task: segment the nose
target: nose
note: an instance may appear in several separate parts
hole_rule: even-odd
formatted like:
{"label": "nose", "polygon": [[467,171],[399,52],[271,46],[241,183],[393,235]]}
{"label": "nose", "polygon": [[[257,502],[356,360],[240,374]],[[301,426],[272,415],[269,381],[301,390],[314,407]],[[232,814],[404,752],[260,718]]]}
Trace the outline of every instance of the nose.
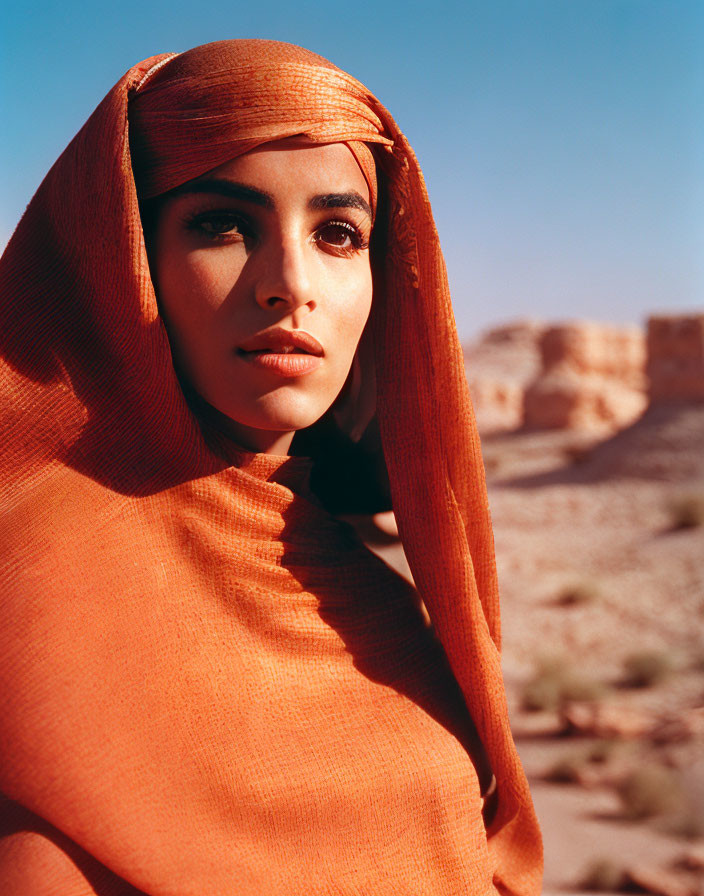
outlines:
{"label": "nose", "polygon": [[311,268],[312,259],[308,258],[304,242],[294,237],[285,238],[281,237],[262,254],[259,260],[261,266],[255,289],[256,301],[261,307],[285,313],[306,312],[314,310],[317,304],[313,272]]}

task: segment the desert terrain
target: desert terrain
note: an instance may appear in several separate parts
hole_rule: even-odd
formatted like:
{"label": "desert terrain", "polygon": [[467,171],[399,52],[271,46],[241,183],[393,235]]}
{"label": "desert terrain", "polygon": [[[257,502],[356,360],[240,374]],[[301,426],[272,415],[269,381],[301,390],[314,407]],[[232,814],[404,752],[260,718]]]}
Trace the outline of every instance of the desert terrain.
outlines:
{"label": "desert terrain", "polygon": [[[653,318],[640,333],[586,323],[553,328],[527,323],[496,329],[466,350],[468,378],[480,426],[496,542],[502,601],[504,670],[514,733],[545,835],[545,894],[642,892],[671,896],[704,895],[704,314],[682,318]],[[380,548],[387,561],[407,572],[399,543]]]}

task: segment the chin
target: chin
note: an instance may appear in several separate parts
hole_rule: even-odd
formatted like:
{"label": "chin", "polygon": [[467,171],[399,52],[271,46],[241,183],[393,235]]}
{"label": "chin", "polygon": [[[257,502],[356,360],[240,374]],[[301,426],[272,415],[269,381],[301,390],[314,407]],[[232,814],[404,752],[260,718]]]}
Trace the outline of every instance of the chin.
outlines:
{"label": "chin", "polygon": [[311,426],[324,415],[335,400],[336,395],[331,396],[330,401],[321,402],[319,397],[314,401],[304,396],[289,397],[283,398],[270,393],[259,400],[254,408],[230,407],[217,408],[234,422],[257,430],[276,432],[295,432]]}

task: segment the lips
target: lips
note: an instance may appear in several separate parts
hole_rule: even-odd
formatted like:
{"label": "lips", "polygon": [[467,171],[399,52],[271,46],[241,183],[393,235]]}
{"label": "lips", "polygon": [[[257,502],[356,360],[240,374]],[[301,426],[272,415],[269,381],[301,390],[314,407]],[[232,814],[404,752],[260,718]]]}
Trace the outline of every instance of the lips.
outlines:
{"label": "lips", "polygon": [[258,334],[241,345],[237,351],[244,353],[259,352],[271,352],[284,354],[299,353],[322,357],[324,353],[323,346],[310,334],[301,330],[292,331],[277,327]]}
{"label": "lips", "polygon": [[258,334],[237,348],[237,355],[251,365],[284,377],[297,377],[311,372],[321,364],[324,353],[323,347],[317,339],[307,332],[300,330],[291,331],[280,327],[276,327]]}

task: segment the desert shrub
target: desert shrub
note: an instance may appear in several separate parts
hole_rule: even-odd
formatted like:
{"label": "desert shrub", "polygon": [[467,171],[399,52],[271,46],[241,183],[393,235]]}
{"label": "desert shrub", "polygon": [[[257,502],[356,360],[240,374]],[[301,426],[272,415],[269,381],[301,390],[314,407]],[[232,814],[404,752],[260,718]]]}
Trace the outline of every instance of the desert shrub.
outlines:
{"label": "desert shrub", "polygon": [[622,779],[617,788],[625,815],[632,820],[643,819],[675,812],[682,809],[683,793],[679,774],[673,769],[660,765],[646,765],[633,770]]}
{"label": "desert shrub", "polygon": [[623,888],[625,881],[625,873],[621,865],[609,858],[594,859],[586,869],[580,880],[580,889],[595,892],[618,892]]}
{"label": "desert shrub", "polygon": [[704,523],[704,494],[700,493],[682,494],[670,502],[669,511],[673,529],[677,530],[701,527]]}
{"label": "desert shrub", "polygon": [[552,783],[583,783],[585,770],[596,765],[602,765],[612,758],[615,749],[618,745],[615,740],[603,739],[594,742],[582,749],[563,755],[545,772],[544,779]]}
{"label": "desert shrub", "polygon": [[581,777],[581,773],[588,760],[583,752],[564,756],[557,760],[546,772],[544,776],[545,780],[552,783],[578,783]]}
{"label": "desert shrub", "polygon": [[594,443],[588,443],[576,442],[565,445],[563,449],[563,456],[567,462],[575,464],[581,464],[586,462],[592,456],[594,448]]}
{"label": "desert shrub", "polygon": [[704,818],[701,812],[697,812],[693,807],[687,807],[685,810],[673,816],[664,827],[666,832],[674,836],[689,840],[697,840],[704,837]]}
{"label": "desert shrub", "polygon": [[596,583],[589,581],[583,581],[574,583],[563,588],[558,595],[556,602],[561,606],[573,606],[589,604],[594,602],[600,598],[600,590]]}
{"label": "desert shrub", "polygon": [[522,695],[522,706],[529,711],[543,711],[558,710],[568,702],[596,700],[603,695],[604,687],[600,682],[582,676],[561,658],[544,658],[537,663],[534,675],[523,687]]}
{"label": "desert shrub", "polygon": [[483,459],[486,476],[497,475],[499,472],[502,465],[501,460],[497,455],[489,455],[484,452]]}
{"label": "desert shrub", "polygon": [[649,650],[634,653],[625,658],[623,665],[624,671],[624,683],[631,687],[649,687],[662,682],[671,674],[674,668],[674,662],[671,654],[663,651]]}
{"label": "desert shrub", "polygon": [[704,838],[704,766],[696,760],[693,764],[688,764],[680,768],[681,778],[680,790],[682,798],[677,810],[668,818],[663,820],[666,831],[672,835],[692,840]]}
{"label": "desert shrub", "polygon": [[602,682],[589,678],[584,677],[571,670],[567,675],[562,684],[560,695],[560,705],[570,702],[577,701],[591,701],[596,700],[603,696],[605,692],[605,688]]}
{"label": "desert shrub", "polygon": [[522,693],[522,705],[525,710],[534,712],[557,709],[560,703],[559,687],[555,680],[545,677],[535,677],[524,685]]}
{"label": "desert shrub", "polygon": [[619,746],[619,742],[615,739],[603,738],[592,743],[587,750],[587,758],[589,762],[596,764],[604,764],[610,760]]}

